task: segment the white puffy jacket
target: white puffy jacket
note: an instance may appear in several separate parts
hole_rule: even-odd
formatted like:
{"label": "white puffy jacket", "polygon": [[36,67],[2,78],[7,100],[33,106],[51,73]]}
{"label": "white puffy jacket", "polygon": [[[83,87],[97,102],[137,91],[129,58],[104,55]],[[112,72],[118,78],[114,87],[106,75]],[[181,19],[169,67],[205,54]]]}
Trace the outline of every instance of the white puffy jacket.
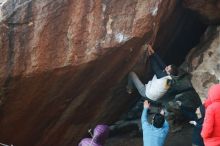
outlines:
{"label": "white puffy jacket", "polygon": [[146,84],[145,85],[146,88],[145,93],[147,97],[148,98],[154,101],[157,101],[159,99],[166,93],[170,86],[168,83],[169,82],[167,81],[172,79],[171,76],[166,76],[159,79],[155,76],[157,75],[154,75],[152,80],[150,81]]}

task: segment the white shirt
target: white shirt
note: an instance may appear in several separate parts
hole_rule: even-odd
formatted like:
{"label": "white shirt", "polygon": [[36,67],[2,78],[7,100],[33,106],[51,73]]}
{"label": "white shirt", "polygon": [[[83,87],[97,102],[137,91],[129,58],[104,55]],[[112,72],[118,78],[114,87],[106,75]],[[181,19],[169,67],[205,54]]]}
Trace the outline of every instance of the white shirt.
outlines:
{"label": "white shirt", "polygon": [[146,84],[145,85],[146,88],[145,93],[147,97],[148,98],[154,101],[157,101],[159,99],[166,93],[170,86],[168,84],[168,80],[171,80],[172,79],[171,76],[166,76],[159,79],[157,79],[156,75],[154,75],[152,80],[150,81]]}

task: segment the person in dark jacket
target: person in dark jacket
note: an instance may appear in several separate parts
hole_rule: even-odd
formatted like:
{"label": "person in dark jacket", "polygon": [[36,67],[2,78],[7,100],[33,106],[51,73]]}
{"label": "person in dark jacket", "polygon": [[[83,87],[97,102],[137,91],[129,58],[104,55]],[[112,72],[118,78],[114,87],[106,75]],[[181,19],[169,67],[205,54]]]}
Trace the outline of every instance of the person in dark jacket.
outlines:
{"label": "person in dark jacket", "polygon": [[169,101],[167,105],[165,106],[168,112],[167,117],[171,128],[171,132],[175,132],[179,131],[183,128],[184,124],[189,122],[190,120],[194,120],[196,110],[202,103],[199,96],[196,92],[195,90],[191,90],[178,94],[177,94],[173,100]]}
{"label": "person in dark jacket", "polygon": [[192,146],[204,146],[204,143],[200,133],[201,133],[203,123],[205,115],[205,108],[203,104],[202,104],[197,108],[195,112],[192,112],[192,109],[183,105],[182,105],[180,101],[177,101],[180,107],[180,111],[182,112],[184,117],[189,120],[190,120],[189,123],[195,126],[193,131],[192,140]]}
{"label": "person in dark jacket", "polygon": [[107,138],[109,134],[109,127],[106,125],[97,125],[94,130],[92,137],[93,138],[86,138],[82,139],[80,143],[79,142],[78,146],[103,146],[105,141]]}
{"label": "person in dark jacket", "polygon": [[192,82],[191,84],[190,74],[182,70],[178,70],[178,75],[173,77],[172,80],[172,84],[168,91],[166,93],[161,99],[163,100],[161,101],[166,108],[169,113],[167,117],[171,128],[171,132],[176,132],[181,130],[184,124],[188,122],[190,119],[187,118],[184,114],[184,113],[179,107],[178,103],[175,101],[180,101],[182,104],[182,106],[187,107],[188,111],[192,113],[195,113],[196,109],[202,104],[201,100],[198,94],[194,88],[193,87]]}

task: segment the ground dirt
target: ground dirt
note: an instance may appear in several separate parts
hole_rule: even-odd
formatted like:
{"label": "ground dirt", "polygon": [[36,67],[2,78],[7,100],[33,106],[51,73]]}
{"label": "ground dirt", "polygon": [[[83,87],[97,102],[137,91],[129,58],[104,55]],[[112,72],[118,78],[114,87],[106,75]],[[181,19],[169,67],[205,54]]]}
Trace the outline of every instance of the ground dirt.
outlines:
{"label": "ground dirt", "polygon": [[[186,125],[181,131],[174,133],[169,133],[169,134],[167,138],[165,144],[165,146],[191,146],[192,140],[192,135],[193,127],[190,125]],[[124,134],[126,135],[122,135],[114,137],[109,138],[105,146],[142,146],[143,144],[142,140],[142,136],[138,135],[135,136],[134,134]]]}

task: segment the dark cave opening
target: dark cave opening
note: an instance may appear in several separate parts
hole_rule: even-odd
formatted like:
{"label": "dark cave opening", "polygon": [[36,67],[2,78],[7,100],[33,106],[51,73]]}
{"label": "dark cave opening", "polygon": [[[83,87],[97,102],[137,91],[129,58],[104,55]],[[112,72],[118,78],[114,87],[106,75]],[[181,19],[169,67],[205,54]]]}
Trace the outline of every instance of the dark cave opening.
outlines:
{"label": "dark cave opening", "polygon": [[197,45],[200,41],[201,36],[203,35],[208,25],[203,22],[198,15],[198,14],[188,9],[183,7],[180,3],[176,8],[173,15],[172,14],[170,18],[166,23],[162,24],[157,36],[156,40],[154,44],[155,47],[161,55],[165,60],[167,64],[174,64],[178,66],[182,64],[184,62],[185,58],[191,49]]}

